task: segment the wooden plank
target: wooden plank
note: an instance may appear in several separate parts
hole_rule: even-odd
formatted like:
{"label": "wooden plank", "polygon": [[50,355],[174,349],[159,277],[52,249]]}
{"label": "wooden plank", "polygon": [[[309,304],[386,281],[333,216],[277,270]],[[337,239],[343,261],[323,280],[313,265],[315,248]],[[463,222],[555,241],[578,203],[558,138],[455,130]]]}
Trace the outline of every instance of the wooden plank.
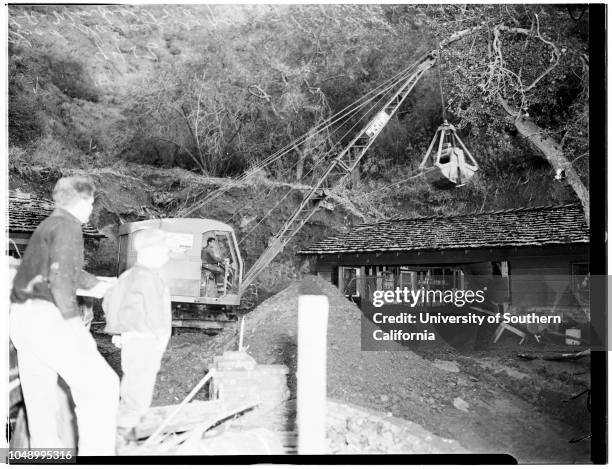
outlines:
{"label": "wooden plank", "polygon": [[[191,403],[185,404],[183,408],[172,421],[165,428],[163,433],[169,433],[186,431],[210,419],[222,420],[231,416],[250,409],[259,404],[256,402],[249,402],[239,407],[235,407],[228,411],[226,405],[223,400],[213,400],[209,401],[192,401]],[[170,405],[168,406],[152,407],[144,418],[142,423],[136,428],[136,438],[141,439],[150,436],[172,412],[174,412],[179,405]]]}

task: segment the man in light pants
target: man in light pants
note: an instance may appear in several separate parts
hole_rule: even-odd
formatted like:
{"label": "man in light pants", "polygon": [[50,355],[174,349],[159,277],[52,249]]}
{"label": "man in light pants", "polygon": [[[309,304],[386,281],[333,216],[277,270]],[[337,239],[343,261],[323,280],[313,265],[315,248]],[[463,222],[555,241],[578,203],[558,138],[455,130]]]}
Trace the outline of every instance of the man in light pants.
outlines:
{"label": "man in light pants", "polygon": [[75,404],[78,432],[78,455],[115,455],[116,422],[119,388],[118,377],[97,350],[95,342],[83,323],[76,299],[76,288],[102,288],[96,277],[83,271],[84,260],[83,255],[84,248],[81,224],[87,222],[93,207],[94,185],[85,177],[65,177],[58,181],[52,194],[57,209],[36,229],[30,240],[15,278],[11,295],[9,334],[18,354],[18,362],[21,385],[27,414],[31,448],[62,448],[56,421],[58,376],[62,377],[69,387]]}

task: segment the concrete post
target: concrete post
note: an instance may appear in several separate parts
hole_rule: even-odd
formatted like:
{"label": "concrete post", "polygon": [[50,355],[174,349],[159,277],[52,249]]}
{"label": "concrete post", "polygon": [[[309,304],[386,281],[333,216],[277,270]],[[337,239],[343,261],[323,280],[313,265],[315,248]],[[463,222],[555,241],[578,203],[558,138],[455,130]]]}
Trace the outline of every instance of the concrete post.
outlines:
{"label": "concrete post", "polygon": [[297,396],[298,450],[299,454],[326,454],[326,410],[327,405],[326,386],[326,356],[327,344],[328,300],[325,295],[307,295],[299,295],[298,302],[298,339]]}

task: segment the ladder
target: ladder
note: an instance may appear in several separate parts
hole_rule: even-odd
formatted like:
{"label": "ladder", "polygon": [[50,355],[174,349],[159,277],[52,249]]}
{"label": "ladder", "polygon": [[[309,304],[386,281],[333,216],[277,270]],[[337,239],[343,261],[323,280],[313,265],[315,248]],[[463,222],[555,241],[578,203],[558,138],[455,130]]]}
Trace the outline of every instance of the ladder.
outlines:
{"label": "ladder", "polygon": [[244,292],[256,278],[284,248],[294,236],[310,219],[317,211],[322,201],[326,199],[330,190],[341,186],[357,166],[367,151],[412,90],[424,73],[434,65],[437,59],[435,50],[425,55],[417,62],[411,75],[406,78],[392,96],[375,116],[365,125],[337,156],[333,158],[321,177],[316,182],[308,192],[298,207],[281,228],[270,240],[267,247],[246,274],[240,286],[240,293]]}

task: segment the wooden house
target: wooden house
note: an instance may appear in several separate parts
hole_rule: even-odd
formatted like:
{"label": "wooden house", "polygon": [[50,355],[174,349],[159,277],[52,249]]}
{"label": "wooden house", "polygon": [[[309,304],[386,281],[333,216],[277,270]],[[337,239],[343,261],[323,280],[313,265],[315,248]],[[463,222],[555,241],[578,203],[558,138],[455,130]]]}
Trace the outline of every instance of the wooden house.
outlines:
{"label": "wooden house", "polygon": [[472,289],[485,288],[487,301],[503,311],[513,314],[554,312],[563,316],[565,320],[588,321],[589,256],[589,230],[580,206],[571,204],[458,215],[386,220],[357,226],[352,231],[323,240],[298,253],[308,259],[311,271],[333,283],[348,297],[359,303],[370,301],[373,290],[401,288]]}
{"label": "wooden house", "polygon": [[[52,201],[40,198],[18,190],[9,190],[8,199],[8,252],[11,257],[19,257],[23,254],[31,236],[40,223],[52,213],[54,206]],[[90,242],[107,237],[90,225],[86,223],[83,227],[83,234],[86,242]]]}

